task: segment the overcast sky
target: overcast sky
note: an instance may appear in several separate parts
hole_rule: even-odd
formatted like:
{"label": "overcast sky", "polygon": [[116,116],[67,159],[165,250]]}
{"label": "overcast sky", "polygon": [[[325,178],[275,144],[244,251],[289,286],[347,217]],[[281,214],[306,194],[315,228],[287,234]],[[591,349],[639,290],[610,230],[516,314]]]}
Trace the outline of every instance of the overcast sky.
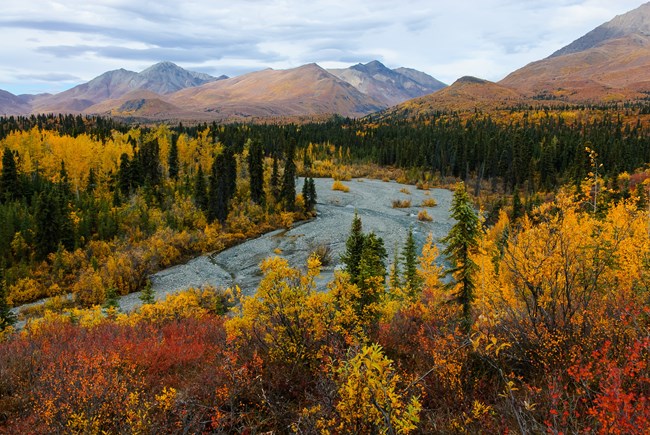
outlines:
{"label": "overcast sky", "polygon": [[265,68],[284,69],[315,62],[324,67],[344,67],[376,59],[392,68],[404,66],[421,70],[449,84],[461,76],[470,75],[496,81],[532,61],[544,58],[601,24],[642,4],[640,0],[280,0],[3,0],[0,21],[0,88],[15,93],[58,92],[89,80],[106,71],[121,68],[140,71],[156,62],[169,60],[187,69],[213,74],[233,76]]}

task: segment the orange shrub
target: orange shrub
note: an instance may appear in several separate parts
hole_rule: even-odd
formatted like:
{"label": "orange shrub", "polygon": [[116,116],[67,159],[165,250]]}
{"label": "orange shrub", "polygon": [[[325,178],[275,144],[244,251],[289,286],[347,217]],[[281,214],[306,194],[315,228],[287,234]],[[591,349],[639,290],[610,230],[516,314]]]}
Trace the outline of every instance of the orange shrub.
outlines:
{"label": "orange shrub", "polygon": [[341,181],[337,180],[333,182],[332,189],[333,190],[345,192],[349,192],[350,188],[342,183]]}
{"label": "orange shrub", "polygon": [[411,207],[411,200],[402,200],[398,199],[392,201],[392,207],[395,208],[406,208]]}
{"label": "orange shrub", "polygon": [[433,220],[426,210],[420,210],[418,214],[418,220],[422,221],[426,221],[428,222]]}

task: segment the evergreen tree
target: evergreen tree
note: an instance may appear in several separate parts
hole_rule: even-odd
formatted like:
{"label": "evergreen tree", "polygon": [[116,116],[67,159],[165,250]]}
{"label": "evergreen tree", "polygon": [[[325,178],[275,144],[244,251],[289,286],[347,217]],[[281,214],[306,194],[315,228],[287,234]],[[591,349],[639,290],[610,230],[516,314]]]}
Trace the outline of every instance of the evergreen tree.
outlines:
{"label": "evergreen tree", "polygon": [[204,212],[207,212],[208,208],[208,197],[204,173],[202,168],[199,164],[194,183],[194,200],[195,204],[198,208]]}
{"label": "evergreen tree", "polygon": [[178,148],[177,144],[178,136],[174,134],[171,138],[171,143],[168,155],[169,178],[174,180],[178,180],[179,168],[179,161]]}
{"label": "evergreen tree", "polygon": [[350,235],[346,241],[346,250],[340,260],[345,264],[345,270],[350,276],[350,281],[355,284],[359,284],[360,274],[359,264],[361,259],[365,237],[362,231],[362,222],[355,210],[355,212],[351,227]]}
{"label": "evergreen tree", "polygon": [[7,288],[6,283],[4,277],[4,272],[0,267],[0,331],[1,331],[12,325],[16,323],[16,316],[11,310],[7,301]]}
{"label": "evergreen tree", "polygon": [[150,280],[147,280],[147,281],[144,288],[141,293],[140,298],[143,304],[153,304],[155,300],[155,294],[152,288],[152,284]]}
{"label": "evergreen tree", "polygon": [[20,187],[14,152],[5,147],[2,159],[2,171],[0,175],[0,202],[17,199],[21,196]]}
{"label": "evergreen tree", "polygon": [[477,271],[478,267],[471,258],[471,254],[477,249],[480,232],[479,218],[473,208],[470,198],[465,189],[464,183],[460,182],[456,186],[451,207],[451,216],[456,220],[456,224],[452,227],[448,235],[441,241],[447,245],[443,252],[448,258],[453,266],[445,274],[452,275],[453,279],[447,286],[455,290],[455,301],[462,305],[463,311],[463,327],[467,333],[471,326],[471,305],[474,298],[475,283],[474,276]]}
{"label": "evergreen tree", "polygon": [[316,203],[316,197],[315,184],[313,178],[305,178],[303,185],[302,192],[303,197],[305,205],[305,209],[308,213],[314,210]]}
{"label": "evergreen tree", "polygon": [[119,299],[117,290],[115,287],[111,287],[106,291],[106,295],[104,304],[104,308],[109,309],[119,309]]}
{"label": "evergreen tree", "polygon": [[295,186],[296,168],[294,160],[295,150],[295,140],[290,140],[286,155],[286,159],[280,196],[286,210],[293,211],[295,207],[295,199],[296,193]]}
{"label": "evergreen tree", "polygon": [[271,178],[270,180],[271,192],[276,202],[280,200],[280,188],[279,167],[278,160],[276,155],[274,155],[273,160]]}
{"label": "evergreen tree", "polygon": [[395,246],[393,262],[391,266],[389,282],[391,289],[397,289],[401,287],[400,271],[399,258],[399,251],[396,244]]}
{"label": "evergreen tree", "polygon": [[[383,286],[385,281],[386,273],[385,259],[387,255],[384,245],[383,240],[374,233],[372,232],[364,236],[363,246],[359,263],[359,285],[362,290],[366,290],[371,286],[369,278],[379,278],[378,282]],[[365,303],[370,303],[375,301],[362,301]]]}
{"label": "evergreen tree", "polygon": [[131,168],[131,162],[129,158],[128,154],[124,153],[120,155],[120,163],[117,176],[119,189],[123,195],[128,196],[130,193],[132,185]]}
{"label": "evergreen tree", "polygon": [[39,258],[44,259],[50,253],[56,251],[61,238],[61,210],[58,196],[54,190],[50,188],[38,195],[35,208],[36,234],[36,246]]}
{"label": "evergreen tree", "polygon": [[96,174],[94,168],[91,167],[89,170],[86,187],[88,192],[92,194],[95,190],[97,186],[97,179]]}
{"label": "evergreen tree", "polygon": [[410,227],[404,248],[402,252],[402,257],[405,269],[404,272],[404,282],[410,297],[414,298],[419,293],[421,286],[421,279],[418,273],[417,268],[418,261],[415,241],[412,230]]}
{"label": "evergreen tree", "polygon": [[236,192],[237,164],[232,146],[230,146],[225,148],[221,155],[223,159],[221,163],[220,179],[225,193],[225,208],[226,210],[224,218],[219,220],[225,221],[228,211],[227,211],[229,202],[234,196]]}
{"label": "evergreen tree", "polygon": [[265,204],[264,179],[264,155],[262,145],[258,140],[253,140],[250,145],[248,160],[251,200],[257,204]]}
{"label": "evergreen tree", "polygon": [[228,158],[226,153],[221,153],[214,160],[209,178],[208,189],[207,216],[209,223],[215,220],[219,220],[222,224],[226,220],[228,213],[228,203],[229,199],[228,194],[229,185],[228,176]]}
{"label": "evergreen tree", "polygon": [[518,190],[516,187],[513,194],[512,207],[512,218],[513,222],[520,218],[524,215],[524,206],[521,201]]}
{"label": "evergreen tree", "polygon": [[59,173],[59,179],[58,188],[61,198],[65,199],[69,198],[71,193],[69,181],[67,172],[64,161],[62,159],[61,163],[61,167]]}

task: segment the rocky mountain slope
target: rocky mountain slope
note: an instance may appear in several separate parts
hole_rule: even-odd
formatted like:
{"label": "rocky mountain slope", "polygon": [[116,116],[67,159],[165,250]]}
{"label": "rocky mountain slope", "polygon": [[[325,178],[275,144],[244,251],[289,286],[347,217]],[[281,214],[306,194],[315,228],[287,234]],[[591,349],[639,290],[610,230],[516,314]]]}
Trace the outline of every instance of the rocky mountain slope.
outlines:
{"label": "rocky mountain slope", "polygon": [[392,70],[375,60],[366,64],[358,64],[345,69],[328,69],[330,73],[347,82],[363,93],[373,98],[388,107],[398,104],[407,100],[429,94],[446,86],[445,84],[422,72],[407,68],[400,68]]}
{"label": "rocky mountain slope", "polygon": [[196,112],[210,112],[221,118],[236,117],[248,118],[253,117],[272,117],[329,114],[337,113],[346,116],[361,116],[385,108],[381,103],[362,93],[346,82],[339,79],[316,64],[309,64],[297,68],[285,70],[275,70],[269,69],[207,84],[200,87],[184,89],[169,96],[169,102],[179,107]]}
{"label": "rocky mountain slope", "polygon": [[512,73],[498,83],[512,88],[529,97],[540,99],[558,99],[577,102],[590,101],[611,101],[640,98],[650,91],[650,2],[603,24],[545,59],[532,63]]}
{"label": "rocky mountain slope", "polygon": [[108,100],[117,99],[130,92],[138,90],[150,91],[160,95],[169,94],[188,87],[198,86],[225,78],[225,76],[217,78],[204,74],[188,71],[170,62],[161,62],[150,67],[139,73],[121,69],[106,72],[88,82],[57,94],[35,99],[32,104],[32,112],[94,112],[86,110],[90,107]]}

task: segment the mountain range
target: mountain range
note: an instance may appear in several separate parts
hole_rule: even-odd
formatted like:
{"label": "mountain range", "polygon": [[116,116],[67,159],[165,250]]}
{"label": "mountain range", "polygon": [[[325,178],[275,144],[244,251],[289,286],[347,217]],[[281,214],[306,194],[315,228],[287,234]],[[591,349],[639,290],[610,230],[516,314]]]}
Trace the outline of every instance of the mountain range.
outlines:
{"label": "mountain range", "polygon": [[546,58],[529,64],[513,72],[497,83],[474,77],[462,77],[449,86],[422,72],[407,68],[390,69],[378,61],[354,65],[348,68],[326,70],[314,63],[287,70],[266,69],[231,78],[225,76],[215,77],[186,70],[170,62],[160,62],[138,73],[121,69],[107,72],[87,82],[55,95],[16,95],[0,90],[0,114],[23,114],[49,112],[79,113],[155,119],[240,120],[292,117],[305,117],[336,114],[357,117],[380,111],[383,116],[415,117],[430,112],[444,110],[487,110],[525,104],[594,103],[647,99],[650,94],[650,2],[599,26]]}
{"label": "mountain range", "polygon": [[57,94],[27,95],[16,96],[6,91],[0,91],[0,113],[11,114],[50,113],[76,113],[139,117],[157,119],[240,119],[309,116],[332,114],[357,117],[383,109],[414,97],[430,93],[447,85],[422,72],[407,68],[389,69],[376,60],[365,64],[358,64],[346,69],[326,70],[313,63],[286,70],[267,69],[232,78],[225,76],[215,77],[186,70],[170,62],[160,62],[139,73],[122,69],[109,71],[89,81]]}

